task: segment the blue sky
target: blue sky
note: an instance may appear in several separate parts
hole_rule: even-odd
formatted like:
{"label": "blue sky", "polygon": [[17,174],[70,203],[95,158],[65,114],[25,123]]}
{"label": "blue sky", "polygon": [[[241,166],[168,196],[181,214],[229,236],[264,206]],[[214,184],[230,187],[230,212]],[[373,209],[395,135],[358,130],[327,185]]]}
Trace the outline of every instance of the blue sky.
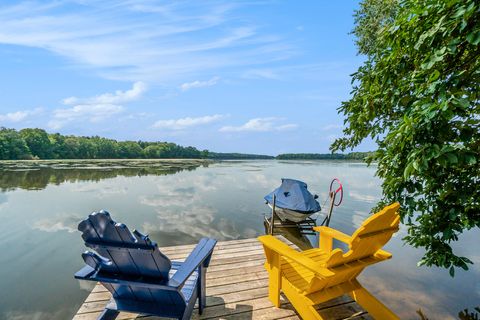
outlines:
{"label": "blue sky", "polygon": [[[342,100],[348,99],[351,90],[350,76],[362,62],[362,57],[356,55],[353,36],[349,34],[353,26],[352,12],[358,5],[357,1],[189,1],[121,0],[115,1],[73,0],[69,1],[1,1],[0,9],[0,126],[17,128],[40,127],[50,132],[81,135],[98,135],[118,139],[168,141],[214,151],[274,154],[289,152],[327,152],[332,139],[341,135],[343,119],[336,110]],[[368,141],[357,150],[374,150],[374,145]]]}

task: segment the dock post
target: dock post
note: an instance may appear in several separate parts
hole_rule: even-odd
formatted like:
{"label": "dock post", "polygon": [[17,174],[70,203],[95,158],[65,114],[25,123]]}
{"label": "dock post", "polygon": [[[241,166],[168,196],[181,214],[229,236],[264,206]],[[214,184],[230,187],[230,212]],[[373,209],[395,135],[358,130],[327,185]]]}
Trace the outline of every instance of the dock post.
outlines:
{"label": "dock post", "polygon": [[275,213],[276,200],[276,196],[274,193],[273,198],[272,211],[270,225],[270,229],[269,231],[270,235],[273,235],[274,227],[274,223],[275,223],[274,219]]}
{"label": "dock post", "polygon": [[336,194],[335,192],[331,191],[329,195],[331,200],[329,208],[329,211],[327,216],[326,225],[328,228],[331,217],[335,200]]}

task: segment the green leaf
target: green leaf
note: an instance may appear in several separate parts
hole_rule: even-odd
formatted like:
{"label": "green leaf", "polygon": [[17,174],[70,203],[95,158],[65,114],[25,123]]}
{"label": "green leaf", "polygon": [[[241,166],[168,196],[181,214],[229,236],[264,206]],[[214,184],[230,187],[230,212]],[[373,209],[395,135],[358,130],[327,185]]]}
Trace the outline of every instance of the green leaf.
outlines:
{"label": "green leaf", "polygon": [[453,17],[456,18],[461,17],[464,13],[465,15],[466,10],[465,6],[463,6],[458,9],[457,10]]}
{"label": "green leaf", "polygon": [[476,45],[480,43],[480,31],[478,30],[474,31],[473,31],[467,35],[466,40],[467,38],[467,41],[474,45]]}
{"label": "green leaf", "polygon": [[448,161],[452,164],[457,164],[458,162],[458,158],[455,154],[451,153],[447,153],[445,154],[448,159]]}
{"label": "green leaf", "polygon": [[443,56],[440,56],[440,57],[435,54],[431,54],[433,55],[430,55],[429,59],[424,62],[421,66],[422,69],[427,70],[433,67],[435,64],[443,59]]}
{"label": "green leaf", "polygon": [[470,103],[467,99],[459,98],[458,99],[454,99],[455,105],[456,105],[464,109],[468,109],[470,107]]}
{"label": "green leaf", "polygon": [[416,171],[419,171],[420,170],[420,166],[418,160],[417,162],[416,160],[412,162],[413,166]]}
{"label": "green leaf", "polygon": [[438,79],[440,75],[440,72],[438,70],[434,70],[431,74],[429,78],[429,81],[432,82]]}
{"label": "green leaf", "polygon": [[432,154],[434,158],[437,158],[440,154],[440,147],[436,144],[435,143],[432,147]]}
{"label": "green leaf", "polygon": [[460,264],[460,266],[463,270],[468,271],[469,269],[467,264],[463,261],[461,261]]}
{"label": "green leaf", "polygon": [[408,178],[409,178],[411,174],[414,170],[413,162],[410,162],[406,167],[403,174],[404,180],[408,180]]}
{"label": "green leaf", "polygon": [[443,238],[447,240],[450,239],[453,233],[454,232],[450,229],[446,229],[448,230],[445,230],[443,234]]}
{"label": "green leaf", "polygon": [[451,266],[449,270],[449,273],[452,278],[454,277],[455,273],[455,271],[454,266]]}
{"label": "green leaf", "polygon": [[475,156],[472,154],[466,154],[465,157],[465,162],[469,165],[477,164],[476,163],[477,161]]}

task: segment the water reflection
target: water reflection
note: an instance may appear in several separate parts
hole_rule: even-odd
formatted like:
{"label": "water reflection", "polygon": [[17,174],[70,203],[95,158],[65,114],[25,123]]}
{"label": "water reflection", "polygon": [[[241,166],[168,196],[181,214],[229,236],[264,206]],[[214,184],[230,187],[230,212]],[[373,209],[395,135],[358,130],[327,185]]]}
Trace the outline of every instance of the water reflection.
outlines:
{"label": "water reflection", "polygon": [[[356,163],[317,161],[231,161],[206,165],[202,163],[162,162],[82,162],[55,163],[50,167],[43,163],[34,166],[12,163],[8,166],[0,165],[0,256],[0,288],[10,288],[8,295],[0,295],[0,319],[69,319],[82,302],[91,287],[73,279],[72,275],[84,264],[80,256],[85,249],[75,226],[92,211],[107,209],[116,220],[147,233],[162,246],[194,243],[204,236],[225,240],[255,237],[264,234],[263,215],[269,211],[263,200],[263,196],[279,185],[281,178],[297,178],[307,182],[311,191],[319,195],[322,202],[326,199],[329,183],[332,177],[338,177],[343,183],[346,191],[343,205],[335,210],[330,226],[350,235],[362,223],[381,194],[380,181],[374,177],[374,169]],[[457,317],[459,310],[475,307],[480,299],[480,259],[476,245],[478,241],[478,230],[466,233],[462,239],[461,254],[472,258],[476,264],[470,272],[459,272],[453,280],[441,269],[417,268],[416,263],[423,253],[403,245],[401,239],[403,230],[385,248],[393,253],[393,259],[365,270],[361,282],[403,318],[417,318],[415,311],[420,307],[430,319],[452,319]],[[316,237],[303,235],[289,228],[283,234],[305,250],[316,245]]]}
{"label": "water reflection", "polygon": [[[275,226],[274,230],[273,235],[279,235],[283,236],[289,240],[302,250],[306,250],[311,249],[317,247],[317,243],[316,238],[306,234],[299,228],[292,226],[285,227],[281,226]],[[265,221],[264,226],[264,230],[265,234],[270,234],[269,226]]]}
{"label": "water reflection", "polygon": [[[81,166],[77,165],[65,166],[53,165],[48,167],[37,163],[28,164],[20,161],[15,163],[0,164],[0,191],[4,192],[18,188],[29,190],[41,190],[45,188],[50,184],[59,185],[66,182],[86,181],[93,182],[97,182],[104,179],[113,178],[118,176],[131,177],[138,177],[150,175],[166,175],[176,173],[185,170],[189,171],[194,170],[200,166],[208,166],[209,162],[194,161],[155,162],[147,161],[128,162],[119,166],[119,163],[115,162],[109,166],[105,165],[104,162],[81,162]],[[86,187],[95,189],[94,185]]]}
{"label": "water reflection", "polygon": [[71,214],[69,215],[65,215],[57,216],[50,218],[42,219],[34,222],[32,228],[38,230],[46,232],[51,232],[66,231],[70,233],[76,232],[79,221],[83,220],[85,218],[75,214]]}

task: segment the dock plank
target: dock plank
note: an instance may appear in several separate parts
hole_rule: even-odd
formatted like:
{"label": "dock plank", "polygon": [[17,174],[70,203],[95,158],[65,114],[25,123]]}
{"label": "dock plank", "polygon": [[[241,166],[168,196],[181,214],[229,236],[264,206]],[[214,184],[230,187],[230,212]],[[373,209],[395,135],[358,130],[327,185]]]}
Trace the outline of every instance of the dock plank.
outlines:
{"label": "dock plank", "polygon": [[[241,239],[243,240],[222,241],[218,243],[212,256],[211,264],[207,272],[207,306],[201,316],[195,311],[192,318],[200,320],[207,319],[229,319],[233,320],[254,319],[271,320],[275,319],[294,320],[300,319],[288,301],[282,296],[282,308],[275,308],[268,298],[268,275],[263,266],[265,260],[261,244],[255,239]],[[369,315],[348,296],[344,296],[316,306],[320,313],[325,319],[372,319]],[[112,296],[101,284],[97,284],[74,316],[73,320],[92,320],[98,317]],[[182,245],[171,247],[164,247],[160,250],[172,260],[184,260],[196,245]],[[123,320],[137,319],[148,320],[157,320],[162,318],[145,316],[122,312],[116,319]],[[293,248],[297,247],[283,237],[278,238]]]}

